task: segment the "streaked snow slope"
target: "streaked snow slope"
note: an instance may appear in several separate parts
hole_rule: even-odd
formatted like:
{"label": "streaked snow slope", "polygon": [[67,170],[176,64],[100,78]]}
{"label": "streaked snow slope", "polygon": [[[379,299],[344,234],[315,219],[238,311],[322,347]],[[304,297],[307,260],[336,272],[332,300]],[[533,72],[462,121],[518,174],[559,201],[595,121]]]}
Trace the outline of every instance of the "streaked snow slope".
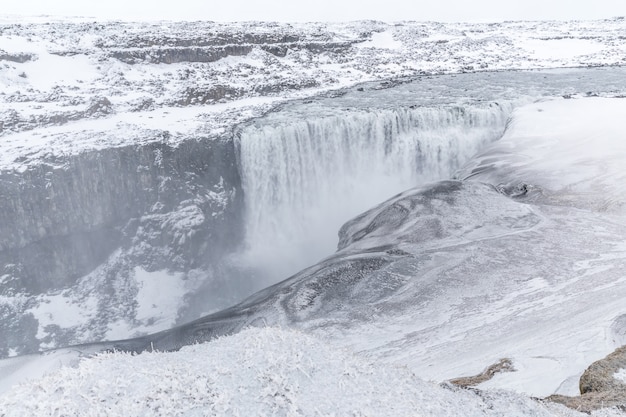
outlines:
{"label": "streaked snow slope", "polygon": [[[251,324],[294,327],[320,340],[315,340],[290,331],[254,330],[204,345],[184,348],[179,353],[131,355],[119,354],[83,361],[78,369],[64,369],[3,394],[0,401],[17,415],[42,407],[60,407],[69,413],[88,404],[104,407],[126,406],[136,414],[167,415],[147,406],[177,404],[190,415],[203,415],[192,407],[230,407],[230,411],[263,410],[283,415],[326,415],[356,410],[366,415],[577,415],[552,406],[548,410],[516,393],[543,397],[554,392],[574,394],[578,377],[587,366],[624,342],[623,318],[626,313],[626,212],[622,203],[624,178],[626,111],[625,99],[583,99],[542,101],[516,109],[507,134],[457,173],[459,180],[438,182],[402,193],[347,223],[341,231],[340,251],[328,259],[218,315],[206,317],[193,325],[117,346],[169,349],[216,334],[234,332]],[[498,375],[480,387],[489,390],[477,396],[467,391],[450,392],[425,383],[420,380],[442,381],[455,377],[475,374],[504,356],[511,358],[517,371]],[[15,371],[13,377],[32,364],[49,365],[50,361],[44,356],[23,363],[0,361],[0,369]],[[191,383],[188,374],[202,386]],[[128,382],[130,373],[138,376]]]}

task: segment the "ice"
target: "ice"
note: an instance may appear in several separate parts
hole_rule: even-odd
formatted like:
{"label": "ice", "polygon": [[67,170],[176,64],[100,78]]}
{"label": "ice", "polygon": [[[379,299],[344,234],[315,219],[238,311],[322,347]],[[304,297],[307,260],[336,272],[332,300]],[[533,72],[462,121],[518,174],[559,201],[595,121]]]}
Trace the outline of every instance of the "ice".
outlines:
{"label": "ice", "polygon": [[39,303],[33,308],[26,311],[31,314],[37,319],[39,326],[37,337],[43,339],[47,333],[46,327],[50,325],[55,325],[67,328],[86,323],[91,317],[96,310],[98,300],[94,297],[90,297],[85,300],[79,300],[74,299],[68,294],[59,293],[54,295],[46,295],[39,298]]}
{"label": "ice", "polygon": [[506,135],[495,145],[485,152],[484,156],[476,158],[478,166],[471,165],[457,175],[471,178],[476,171],[476,178],[493,182],[499,181],[505,187],[522,182],[540,187],[550,193],[545,197],[552,203],[592,209],[596,211],[623,214],[626,191],[623,163],[626,157],[626,143],[619,139],[626,128],[626,101],[622,99],[603,99],[589,98],[584,100],[564,100],[541,102],[519,109],[516,113]]}
{"label": "ice", "polygon": [[[451,211],[444,206],[436,211],[437,237],[433,239],[427,232],[431,214],[418,206],[410,205],[417,215],[409,228],[394,222],[385,230],[383,211],[408,199],[417,192],[407,192],[356,219],[343,232],[360,237],[344,249],[361,251],[394,243],[418,258],[419,278],[412,278],[406,270],[408,283],[391,304],[414,301],[415,305],[359,325],[341,336],[332,329],[331,334],[338,342],[393,363],[408,364],[420,376],[435,380],[475,374],[502,357],[512,358],[517,371],[498,375],[480,387],[509,389],[535,396],[545,396],[556,392],[577,395],[576,379],[586,367],[618,347],[611,331],[615,318],[624,313],[622,300],[626,293],[626,283],[622,271],[626,261],[626,252],[623,240],[626,226],[621,198],[624,194],[623,162],[626,158],[621,138],[624,130],[625,99],[588,99],[544,101],[518,108],[504,137],[491,145],[457,174],[468,183],[492,183],[496,190],[482,194],[474,190]],[[497,197],[497,189],[506,194],[520,183],[527,184],[527,192],[508,201]],[[482,209],[474,199],[480,195],[481,204],[487,204],[491,209]],[[468,207],[475,207],[480,214],[468,214]],[[465,219],[465,226],[458,225],[457,215]],[[378,308],[385,312],[388,303],[383,301]],[[369,231],[364,237],[358,233],[360,229]]]}

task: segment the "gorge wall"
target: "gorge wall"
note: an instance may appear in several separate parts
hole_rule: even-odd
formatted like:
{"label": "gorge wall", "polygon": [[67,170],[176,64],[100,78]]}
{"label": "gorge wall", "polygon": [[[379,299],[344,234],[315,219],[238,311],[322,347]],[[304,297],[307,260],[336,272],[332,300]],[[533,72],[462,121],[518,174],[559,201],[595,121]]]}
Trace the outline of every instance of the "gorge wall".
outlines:
{"label": "gorge wall", "polygon": [[[193,269],[207,269],[238,244],[242,236],[242,194],[231,141],[198,138],[185,141],[174,147],[156,142],[142,146],[127,146],[83,153],[65,158],[52,157],[22,171],[6,170],[0,173],[0,267],[1,296],[7,303],[3,305],[0,333],[0,353],[19,348],[30,350],[36,340],[33,330],[25,333],[20,324],[23,320],[9,320],[10,316],[28,316],[29,309],[41,301],[36,298],[42,294],[59,293],[78,284],[82,278],[104,263],[106,271],[99,280],[98,286],[106,292],[116,278],[139,266],[146,271],[188,272]],[[15,339],[27,333],[33,337],[15,347]],[[103,302],[119,303],[114,293],[107,297],[102,294]],[[119,255],[114,262],[106,262],[116,251]]]}

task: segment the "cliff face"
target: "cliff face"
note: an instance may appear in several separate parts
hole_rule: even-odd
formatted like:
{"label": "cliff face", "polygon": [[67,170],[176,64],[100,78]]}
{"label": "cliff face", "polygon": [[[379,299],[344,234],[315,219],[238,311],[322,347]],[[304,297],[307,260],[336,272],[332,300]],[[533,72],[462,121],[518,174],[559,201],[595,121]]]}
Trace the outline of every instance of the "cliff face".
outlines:
{"label": "cliff face", "polygon": [[[5,170],[0,173],[0,277],[2,295],[22,300],[0,310],[0,338],[3,342],[0,351],[15,348],[14,341],[28,333],[24,328],[33,325],[33,317],[28,315],[28,310],[41,301],[36,298],[42,294],[60,292],[77,285],[81,279],[106,261],[116,252],[122,254],[105,266],[104,280],[125,274],[120,270],[140,267],[146,271],[164,270],[185,273],[193,269],[203,269],[215,264],[240,241],[242,229],[239,178],[236,168],[232,141],[194,139],[185,141],[174,147],[156,142],[141,146],[127,146],[83,153],[65,158],[52,157],[23,171]],[[10,320],[11,316],[23,316],[18,320]],[[30,343],[20,343],[24,349]]]}

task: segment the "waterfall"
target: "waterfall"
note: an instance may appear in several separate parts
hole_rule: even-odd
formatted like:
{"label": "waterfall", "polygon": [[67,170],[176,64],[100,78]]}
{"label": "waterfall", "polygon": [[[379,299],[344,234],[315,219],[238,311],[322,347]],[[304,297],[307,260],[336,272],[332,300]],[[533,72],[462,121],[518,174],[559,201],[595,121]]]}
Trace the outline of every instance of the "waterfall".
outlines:
{"label": "waterfall", "polygon": [[471,106],[424,107],[388,109],[342,110],[332,115],[274,122],[261,120],[243,127],[237,133],[239,161],[246,206],[246,248],[239,261],[258,269],[267,277],[267,283],[276,282],[333,253],[337,244],[337,232],[345,221],[402,191],[422,183],[451,177],[455,170],[488,143],[501,137],[513,107],[511,103],[484,103]]}

